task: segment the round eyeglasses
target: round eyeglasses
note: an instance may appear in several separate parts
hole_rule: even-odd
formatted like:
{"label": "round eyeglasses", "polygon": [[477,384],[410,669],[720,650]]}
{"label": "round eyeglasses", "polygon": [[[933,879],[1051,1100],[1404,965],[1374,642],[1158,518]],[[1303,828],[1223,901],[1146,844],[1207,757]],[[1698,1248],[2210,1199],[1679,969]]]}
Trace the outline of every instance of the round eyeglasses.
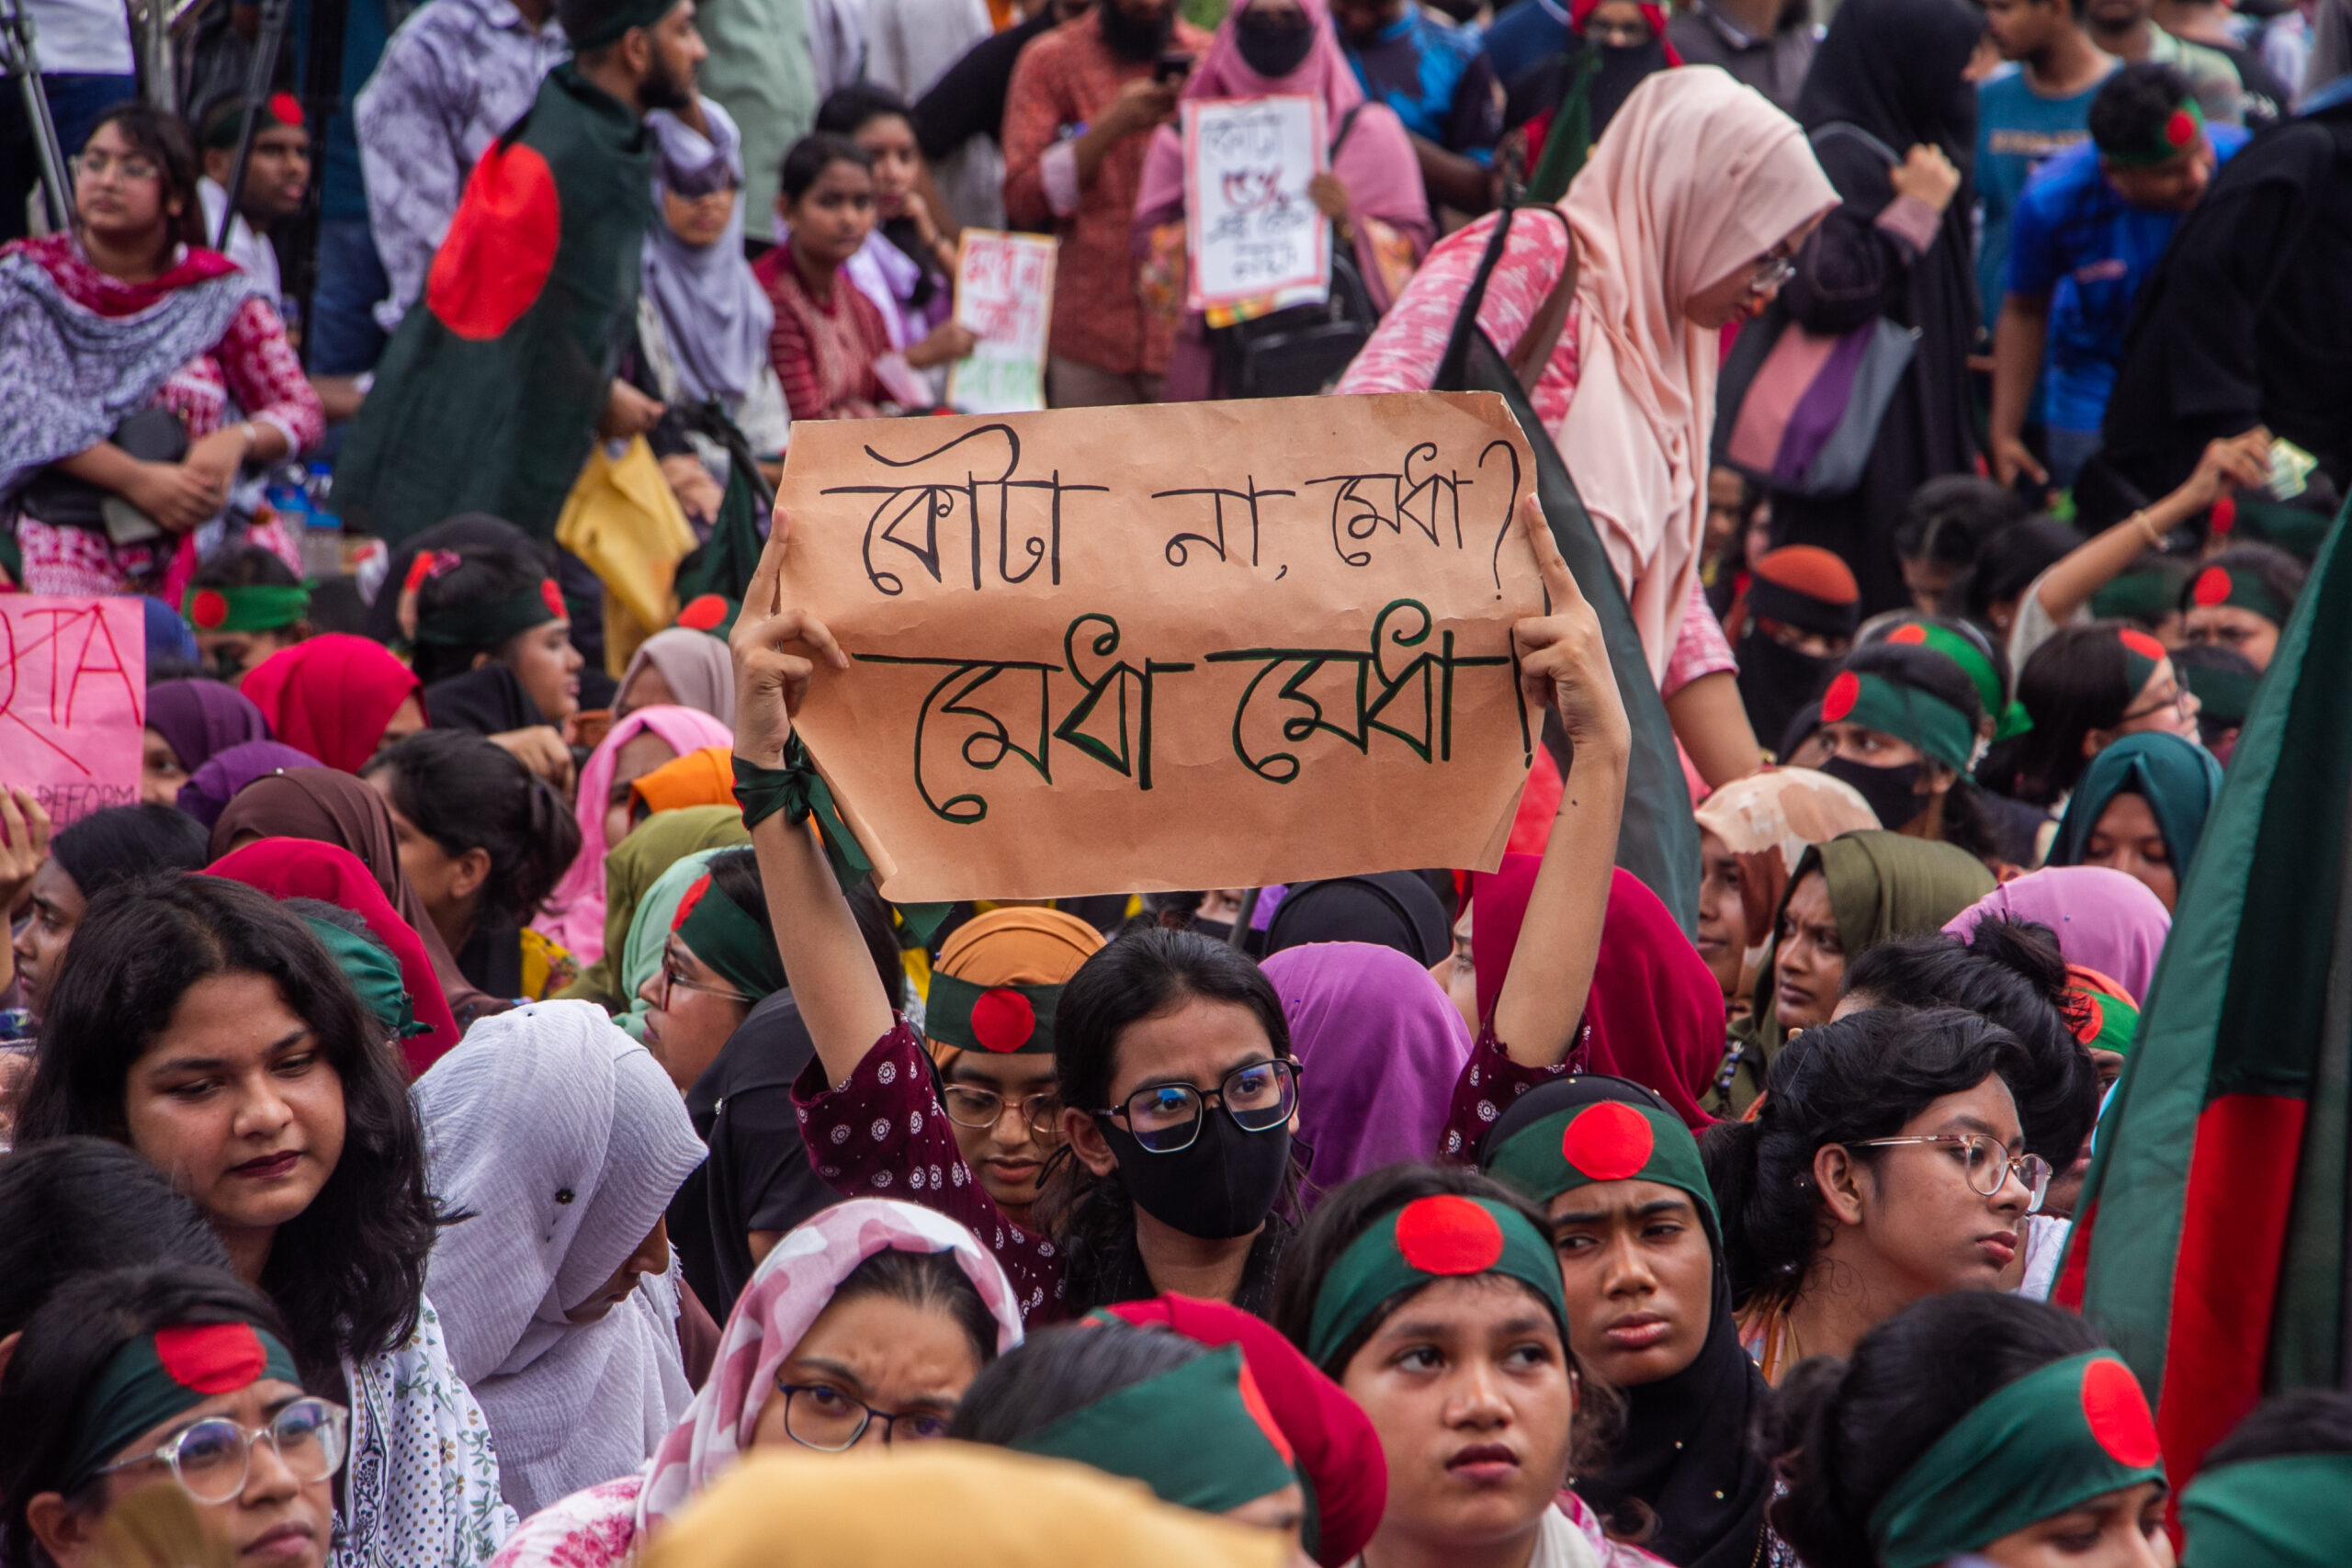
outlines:
{"label": "round eyeglasses", "polygon": [[2030,1193],[2029,1213],[2039,1213],[2053,1171],[2052,1166],[2041,1156],[2030,1153],[2012,1157],[2000,1141],[1985,1134],[1900,1136],[1858,1141],[1846,1145],[1854,1148],[1917,1145],[1941,1145],[1954,1147],[1954,1158],[1963,1164],[1970,1186],[1979,1196],[1997,1196],[2012,1175]]}
{"label": "round eyeglasses", "polygon": [[1205,1091],[1183,1083],[1154,1085],[1135,1091],[1120,1105],[1092,1112],[1098,1117],[1124,1117],[1131,1135],[1148,1153],[1175,1153],[1189,1147],[1197,1138],[1207,1099],[1214,1097],[1224,1112],[1244,1132],[1266,1132],[1286,1123],[1296,1110],[1298,1065],[1288,1058],[1245,1065],[1227,1073],[1216,1089]]}
{"label": "round eyeglasses", "polygon": [[1058,1135],[1061,1103],[1058,1095],[1049,1091],[1034,1094],[1011,1102],[996,1091],[961,1085],[949,1085],[944,1089],[942,1097],[946,1114],[955,1124],[975,1131],[991,1131],[1000,1123],[1009,1102],[1013,1106],[1021,1120],[1036,1138],[1044,1139]]}
{"label": "round eyeglasses", "polygon": [[832,1452],[845,1451],[857,1444],[874,1422],[882,1422],[883,1441],[888,1446],[896,1440],[928,1441],[945,1437],[950,1418],[934,1412],[889,1413],[876,1409],[826,1384],[793,1384],[779,1378],[775,1385],[786,1401],[786,1434],[804,1447]]}
{"label": "round eyeglasses", "polygon": [[205,1417],[182,1429],[153,1451],[101,1468],[102,1474],[146,1463],[167,1463],[181,1487],[196,1501],[209,1504],[226,1503],[241,1495],[248,1474],[252,1444],[266,1438],[295,1480],[308,1483],[326,1479],[339,1471],[345,1457],[348,1426],[348,1410],[321,1398],[299,1398],[279,1410],[264,1428],[249,1429],[224,1416]]}

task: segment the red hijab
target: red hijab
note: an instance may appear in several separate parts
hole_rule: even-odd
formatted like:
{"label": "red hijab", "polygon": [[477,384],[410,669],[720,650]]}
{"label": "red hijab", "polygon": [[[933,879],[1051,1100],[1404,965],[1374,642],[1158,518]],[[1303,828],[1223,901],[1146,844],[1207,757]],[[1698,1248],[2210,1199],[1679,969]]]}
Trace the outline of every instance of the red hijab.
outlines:
{"label": "red hijab", "polygon": [[1229,1304],[1168,1292],[1151,1300],[1114,1304],[1108,1312],[1136,1326],[1165,1328],[1213,1349],[1237,1344],[1276,1425],[1291,1444],[1308,1488],[1315,1522],[1314,1556],[1326,1568],[1339,1568],[1360,1554],[1378,1526],[1387,1501],[1387,1467],[1376,1431],[1358,1404],[1264,1320]]}
{"label": "red hijab", "polygon": [[407,1070],[414,1078],[459,1042],[459,1032],[418,932],[394,908],[368,868],[352,852],[333,844],[306,839],[271,838],[250,843],[221,857],[207,868],[207,874],[244,884],[277,898],[312,897],[357,914],[397,959],[415,1017],[430,1031],[400,1043]]}
{"label": "red hijab", "polygon": [[[1727,1035],[1724,1003],[1720,985],[1665,906],[1648,887],[1624,869],[1616,867],[1585,1018],[1590,1027],[1587,1070],[1627,1078],[1657,1092],[1695,1132],[1714,1121],[1698,1103],[1723,1060]],[[1490,1017],[1519,935],[1541,860],[1511,853],[1498,871],[1474,878],[1472,940],[1480,1017]]]}
{"label": "red hijab", "polygon": [[388,723],[408,696],[419,689],[418,678],[381,644],[346,634],[324,634],[273,654],[244,677],[238,690],[262,711],[277,739],[319,759],[327,767],[356,773],[377,751]]}

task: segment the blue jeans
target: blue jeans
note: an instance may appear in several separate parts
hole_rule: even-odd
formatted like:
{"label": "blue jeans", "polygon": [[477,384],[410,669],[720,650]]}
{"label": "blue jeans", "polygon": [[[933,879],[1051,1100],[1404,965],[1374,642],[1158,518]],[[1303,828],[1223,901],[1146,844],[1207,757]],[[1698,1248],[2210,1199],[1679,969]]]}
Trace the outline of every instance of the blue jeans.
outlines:
{"label": "blue jeans", "polygon": [[[12,81],[0,84],[0,242],[27,234],[26,206],[40,177],[40,159],[17,85]],[[62,153],[70,158],[79,151],[103,111],[137,97],[136,77],[107,74],[43,74],[41,82]]]}
{"label": "blue jeans", "polygon": [[373,318],[372,306],[388,296],[390,288],[365,219],[323,220],[320,228],[317,282],[308,330],[311,370],[322,376],[353,376],[372,368],[382,353],[387,338]]}

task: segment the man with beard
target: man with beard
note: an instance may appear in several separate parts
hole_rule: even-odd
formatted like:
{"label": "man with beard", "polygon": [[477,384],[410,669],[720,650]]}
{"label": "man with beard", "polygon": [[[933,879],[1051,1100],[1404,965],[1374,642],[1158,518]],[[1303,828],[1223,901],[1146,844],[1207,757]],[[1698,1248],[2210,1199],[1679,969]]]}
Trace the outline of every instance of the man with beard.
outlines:
{"label": "man with beard", "polygon": [[372,235],[391,290],[374,310],[379,324],[389,333],[424,292],[427,271],[456,211],[469,175],[485,150],[529,109],[548,70],[565,58],[570,47],[554,14],[554,0],[440,0],[416,8],[388,42],[378,67],[357,96],[355,116]]}
{"label": "man with beard", "polygon": [[526,115],[482,152],[424,283],[421,306],[405,315],[350,433],[337,473],[335,498],[344,519],[394,544],[458,513],[488,513],[547,540],[597,435],[616,440],[650,431],[664,409],[615,375],[636,318],[656,144],[643,117],[655,108],[694,113],[693,81],[707,51],[695,27],[694,0],[559,0],[559,11],[576,57],[546,75]]}
{"label": "man with beard", "polygon": [[[223,252],[258,281],[273,308],[281,306],[282,284],[277,256],[268,238],[270,231],[300,210],[311,178],[311,148],[300,103],[289,94],[277,93],[254,107],[254,133],[235,220],[232,222]],[[201,151],[203,172],[198,187],[208,243],[219,233],[243,114],[243,100],[232,96],[219,104],[204,120]]]}
{"label": "man with beard", "polygon": [[1131,228],[1151,130],[1173,118],[1182,74],[1155,69],[1162,54],[1200,55],[1209,36],[1178,17],[1176,0],[1098,0],[1092,11],[1037,39],[1022,52],[1012,74],[1001,141],[1005,158],[1004,203],[1013,227],[1057,233],[1060,246],[1049,336],[1048,398],[1057,408],[1155,401],[1169,363],[1173,323],[1147,310],[1139,291],[1141,264],[1131,245]]}

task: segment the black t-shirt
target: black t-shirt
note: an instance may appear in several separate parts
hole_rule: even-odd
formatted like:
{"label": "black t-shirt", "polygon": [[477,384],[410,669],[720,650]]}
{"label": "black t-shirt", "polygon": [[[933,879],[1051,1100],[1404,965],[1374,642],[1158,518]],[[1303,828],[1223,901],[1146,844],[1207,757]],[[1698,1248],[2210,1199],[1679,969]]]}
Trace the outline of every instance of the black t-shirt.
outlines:
{"label": "black t-shirt", "polygon": [[814,1055],[813,1043],[788,992],[777,992],[757,1004],[685,1098],[690,1116],[710,1156],[680,1189],[669,1210],[670,1230],[693,1292],[722,1325],[755,1267],[749,1247],[749,1232],[787,1232],[841,1199],[813,1173],[790,1095],[790,1085]]}

